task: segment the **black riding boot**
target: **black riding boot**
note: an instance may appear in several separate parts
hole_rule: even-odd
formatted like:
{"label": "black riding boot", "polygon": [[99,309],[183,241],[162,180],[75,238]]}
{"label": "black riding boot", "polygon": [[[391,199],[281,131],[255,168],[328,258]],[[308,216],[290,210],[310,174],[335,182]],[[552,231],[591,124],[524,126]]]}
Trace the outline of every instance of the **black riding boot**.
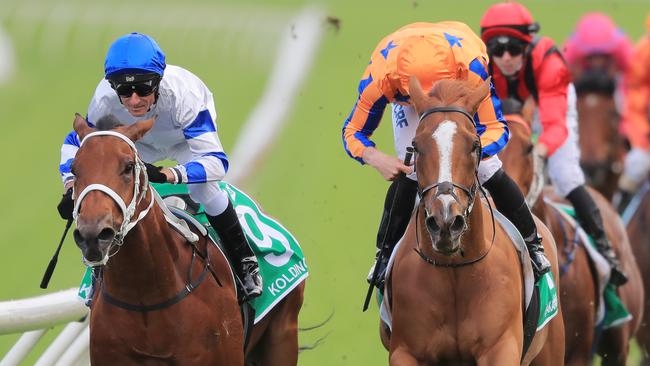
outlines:
{"label": "black riding boot", "polygon": [[260,296],[262,292],[262,279],[259,273],[259,269],[257,259],[249,245],[238,219],[231,201],[224,212],[217,216],[206,215],[209,221],[221,239],[238,277],[242,281],[247,298],[252,298]]}
{"label": "black riding boot", "polygon": [[[372,283],[375,266],[379,266],[377,271],[377,276],[373,284],[383,292],[384,276],[389,259],[395,246],[404,233],[409,222],[413,210],[417,188],[417,182],[410,179],[403,175],[393,181],[388,190],[385,200],[384,208],[377,236],[377,240],[376,244],[377,248],[375,262],[371,268],[368,277],[368,282]],[[380,257],[381,253],[381,259],[378,264],[377,259]]]}
{"label": "black riding boot", "polygon": [[594,241],[597,249],[607,260],[611,267],[610,283],[616,286],[624,285],[628,280],[626,275],[620,267],[619,259],[613,249],[604,229],[602,217],[597,206],[584,186],[579,186],[573,190],[567,195],[567,199],[571,202],[575,210],[577,219],[582,227],[591,237]]}
{"label": "black riding boot", "polygon": [[530,210],[525,202],[525,198],[516,184],[501,168],[489,179],[483,185],[490,193],[498,210],[512,222],[521,234],[526,244],[533,266],[535,281],[551,269],[551,265],[544,253],[544,249],[541,243],[542,238],[538,235],[537,230],[532,214]]}

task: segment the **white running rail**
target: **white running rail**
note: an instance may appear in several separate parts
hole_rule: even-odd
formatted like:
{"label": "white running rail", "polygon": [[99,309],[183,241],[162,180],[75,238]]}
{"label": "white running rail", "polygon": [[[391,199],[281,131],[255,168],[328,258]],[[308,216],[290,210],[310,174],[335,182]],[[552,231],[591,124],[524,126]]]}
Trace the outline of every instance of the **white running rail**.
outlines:
{"label": "white running rail", "polygon": [[79,363],[88,347],[87,317],[88,309],[77,297],[77,289],[71,289],[31,298],[4,302],[0,303],[0,334],[24,333],[0,362],[0,366],[7,366],[20,365],[25,358],[49,328],[70,322],[40,357],[36,364],[40,366],[49,365],[75,365]]}

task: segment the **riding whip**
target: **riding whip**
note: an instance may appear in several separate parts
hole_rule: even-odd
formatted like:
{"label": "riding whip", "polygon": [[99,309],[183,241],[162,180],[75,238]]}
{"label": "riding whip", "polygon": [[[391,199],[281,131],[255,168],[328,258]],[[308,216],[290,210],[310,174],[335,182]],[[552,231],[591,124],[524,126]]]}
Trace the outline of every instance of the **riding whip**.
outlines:
{"label": "riding whip", "polygon": [[40,284],[40,288],[45,289],[47,288],[52,275],[57,263],[59,254],[68,231],[74,219],[70,218],[67,222],[60,242],[56,250],[47,267]]}
{"label": "riding whip", "polygon": [[[377,257],[374,268],[372,277],[371,282],[369,286],[362,310],[364,312],[368,309],[374,286],[377,280],[379,273],[380,264],[386,254],[387,250],[385,240],[383,244],[382,242],[382,247]],[[404,161],[404,165],[409,165],[413,154],[414,149],[410,146],[406,148],[406,152]],[[401,173],[402,176],[405,173]]]}

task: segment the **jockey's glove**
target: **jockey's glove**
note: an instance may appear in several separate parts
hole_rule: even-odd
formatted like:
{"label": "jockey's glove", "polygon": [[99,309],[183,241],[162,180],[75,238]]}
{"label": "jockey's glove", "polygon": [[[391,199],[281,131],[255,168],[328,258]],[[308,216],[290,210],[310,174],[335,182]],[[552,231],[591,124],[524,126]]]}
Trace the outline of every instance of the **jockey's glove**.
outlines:
{"label": "jockey's glove", "polygon": [[162,167],[158,167],[148,163],[145,163],[148,178],[150,182],[157,183],[165,183],[167,182],[167,178],[165,174],[161,172]]}
{"label": "jockey's glove", "polygon": [[71,186],[62,196],[61,200],[57,206],[57,209],[61,217],[66,220],[69,220],[73,218],[74,201],[72,197],[72,192],[73,190]]}

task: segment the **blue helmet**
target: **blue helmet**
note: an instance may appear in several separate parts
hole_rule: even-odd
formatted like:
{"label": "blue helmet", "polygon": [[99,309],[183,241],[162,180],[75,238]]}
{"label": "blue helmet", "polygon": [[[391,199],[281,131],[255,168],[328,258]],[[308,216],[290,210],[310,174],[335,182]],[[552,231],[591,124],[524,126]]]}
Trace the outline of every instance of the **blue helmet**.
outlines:
{"label": "blue helmet", "polygon": [[104,66],[105,70],[105,77],[108,79],[114,76],[124,74],[157,74],[162,76],[166,67],[165,56],[163,52],[154,39],[149,36],[134,32],[117,39],[110,47],[107,53]]}

